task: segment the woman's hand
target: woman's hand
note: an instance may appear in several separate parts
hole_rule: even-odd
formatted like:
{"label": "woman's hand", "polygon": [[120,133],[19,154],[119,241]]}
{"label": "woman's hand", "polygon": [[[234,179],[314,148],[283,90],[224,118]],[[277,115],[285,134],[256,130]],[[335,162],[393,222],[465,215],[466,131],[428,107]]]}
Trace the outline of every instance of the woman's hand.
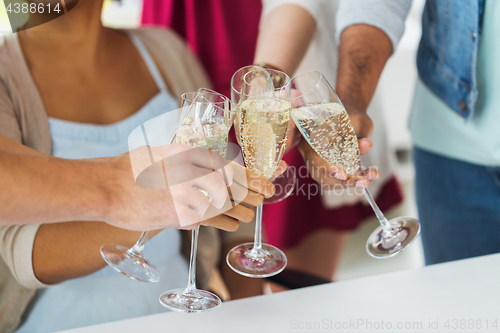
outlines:
{"label": "woman's hand", "polygon": [[[215,216],[202,222],[202,225],[212,226],[227,231],[235,231],[239,228],[239,221],[248,223],[252,221],[255,213],[252,207],[256,207],[263,203],[264,199],[272,197],[275,192],[274,186],[271,182],[234,162],[230,162],[233,168],[234,176],[232,185],[228,188],[230,191],[230,197],[232,208],[225,211],[218,210],[211,206],[206,213],[215,215]],[[286,170],[286,163],[282,160],[274,176],[277,177]]]}
{"label": "woman's hand", "polygon": [[[177,228],[184,227],[201,222],[201,217],[211,204],[220,209],[224,206],[228,196],[227,186],[233,183],[233,174],[232,165],[219,155],[200,148],[195,148],[179,144],[173,144],[160,147],[153,147],[144,146],[109,160],[111,168],[103,182],[109,194],[110,202],[109,208],[105,213],[105,220],[110,224],[123,228],[137,231],[160,229],[168,227]],[[200,189],[208,193],[211,200],[200,191]]]}
{"label": "woman's hand", "polygon": [[[225,230],[236,230],[238,221],[251,222],[254,213],[251,209],[242,205],[257,206],[267,197],[271,197],[275,190],[271,182],[253,173],[235,162],[229,162],[219,155],[200,148],[195,148],[179,144],[174,144],[153,148],[145,146],[111,159],[101,159],[111,165],[107,173],[103,173],[103,185],[109,194],[110,202],[108,210],[104,214],[104,220],[110,224],[122,228],[141,231],[159,229],[168,227],[190,229],[201,223],[218,227]],[[282,173],[287,167],[283,161],[275,175]],[[206,191],[206,195],[201,190]]]}

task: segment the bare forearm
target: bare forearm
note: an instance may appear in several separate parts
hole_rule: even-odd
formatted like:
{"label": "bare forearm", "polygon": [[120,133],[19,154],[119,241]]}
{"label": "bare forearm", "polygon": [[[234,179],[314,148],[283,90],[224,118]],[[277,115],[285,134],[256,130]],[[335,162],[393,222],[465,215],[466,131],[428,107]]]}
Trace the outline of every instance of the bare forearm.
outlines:
{"label": "bare forearm", "polygon": [[387,35],[381,30],[373,26],[359,24],[348,27],[344,30],[341,36],[341,41],[339,53],[339,64],[336,91],[342,101],[345,105],[347,109],[354,108],[362,112],[366,111],[375,91],[379,79],[385,65],[393,50],[391,42]]}
{"label": "bare forearm", "polygon": [[[102,222],[66,222],[62,223],[41,225],[36,235],[33,248],[33,267],[36,277],[45,284],[54,284],[93,273],[106,265],[100,254],[100,246],[110,243],[131,247],[139,238],[141,232],[130,231],[114,227]],[[153,230],[153,235],[159,232]]]}
{"label": "bare forearm", "polygon": [[0,224],[26,224],[67,221],[76,219],[87,220],[99,220],[104,214],[106,204],[109,199],[105,190],[107,185],[103,180],[98,178],[106,169],[105,163],[63,160],[42,154],[28,148],[19,154],[7,149],[0,151],[0,207]]}
{"label": "bare forearm", "polygon": [[316,27],[316,22],[312,15],[306,10],[300,6],[291,4],[279,6],[265,17],[260,29],[255,58],[255,63],[266,63],[275,66],[290,75],[294,73],[302,60],[314,35]]}

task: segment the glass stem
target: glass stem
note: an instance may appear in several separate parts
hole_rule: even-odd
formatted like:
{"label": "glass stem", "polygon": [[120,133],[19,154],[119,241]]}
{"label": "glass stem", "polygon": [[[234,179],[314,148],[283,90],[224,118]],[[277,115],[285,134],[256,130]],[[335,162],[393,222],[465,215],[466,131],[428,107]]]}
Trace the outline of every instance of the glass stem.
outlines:
{"label": "glass stem", "polygon": [[375,201],[371,194],[367,188],[363,188],[363,193],[376,215],[381,225],[386,232],[391,232],[392,234],[392,227],[391,225],[378,206]]}
{"label": "glass stem", "polygon": [[262,204],[257,207],[256,212],[256,224],[254,240],[254,249],[257,250],[261,250],[262,248],[262,218],[263,204]]}
{"label": "glass stem", "polygon": [[149,232],[143,232],[138,240],[131,249],[129,249],[130,252],[135,255],[138,256],[142,255],[143,250],[145,246],[145,244],[149,238],[151,231],[147,231]]}
{"label": "glass stem", "polygon": [[191,250],[189,267],[188,278],[188,284],[186,288],[185,293],[196,293],[196,266],[197,248],[199,231],[199,227],[196,228],[192,230]]}

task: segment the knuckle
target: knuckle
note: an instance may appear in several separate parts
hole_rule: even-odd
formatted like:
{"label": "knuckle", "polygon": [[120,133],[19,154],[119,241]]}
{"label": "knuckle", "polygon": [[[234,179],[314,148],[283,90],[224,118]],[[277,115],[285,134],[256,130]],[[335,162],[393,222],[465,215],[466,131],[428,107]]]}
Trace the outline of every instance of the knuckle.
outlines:
{"label": "knuckle", "polygon": [[265,196],[261,194],[253,194],[248,196],[251,198],[251,203],[254,206],[258,206],[262,204],[263,204]]}

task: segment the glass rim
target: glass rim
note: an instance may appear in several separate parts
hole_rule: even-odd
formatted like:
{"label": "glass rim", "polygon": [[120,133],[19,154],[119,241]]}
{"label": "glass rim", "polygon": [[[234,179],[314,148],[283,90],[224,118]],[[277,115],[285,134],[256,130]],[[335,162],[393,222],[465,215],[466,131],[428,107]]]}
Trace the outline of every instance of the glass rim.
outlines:
{"label": "glass rim", "polygon": [[[231,86],[231,91],[233,91],[236,93],[241,94],[241,91],[235,90],[233,82],[235,81],[235,77],[241,72],[246,69],[253,68],[266,70],[264,67],[256,65],[249,65],[240,68],[235,72],[233,74],[231,78],[230,84]],[[247,73],[249,72],[248,70]]]}
{"label": "glass rim", "polygon": [[251,96],[244,93],[239,90],[235,89],[234,84],[235,77],[239,74],[244,70],[248,70],[243,76],[243,80],[246,81],[245,78],[249,73],[254,71],[261,70],[268,72],[270,76],[274,73],[282,74],[285,78],[285,83],[281,86],[272,90],[275,91],[280,91],[291,85],[292,80],[288,74],[280,70],[276,69],[266,68],[261,66],[255,65],[251,65],[240,68],[233,75],[231,79],[231,90],[240,95]]}
{"label": "glass rim", "polygon": [[[200,90],[206,91],[221,98],[221,101],[217,102],[210,101],[205,97],[206,102],[195,102],[202,104],[211,104],[215,107],[219,109],[233,113],[237,112],[237,107],[235,103],[231,99],[226,96],[215,91],[207,88],[200,88],[198,91],[186,92],[181,95],[181,101],[183,100],[189,103],[189,104],[193,103],[193,98],[198,94]],[[227,109],[219,105],[227,102],[231,107]],[[186,97],[190,95],[193,97]]]}
{"label": "glass rim", "polygon": [[308,75],[313,73],[315,74],[319,74],[318,78],[314,81],[314,85],[312,85],[310,89],[309,89],[305,92],[303,92],[297,89],[295,90],[300,92],[300,95],[296,96],[291,96],[291,100],[297,100],[302,97],[307,95],[310,93],[320,85],[322,81],[323,81],[334,95],[337,100],[338,103],[345,109],[345,108],[342,103],[335,90],[328,81],[324,75],[324,74],[317,70],[313,69],[314,70],[309,70],[307,71],[294,76],[291,80],[291,84],[293,85],[294,81],[295,80],[300,77],[304,77]]}

